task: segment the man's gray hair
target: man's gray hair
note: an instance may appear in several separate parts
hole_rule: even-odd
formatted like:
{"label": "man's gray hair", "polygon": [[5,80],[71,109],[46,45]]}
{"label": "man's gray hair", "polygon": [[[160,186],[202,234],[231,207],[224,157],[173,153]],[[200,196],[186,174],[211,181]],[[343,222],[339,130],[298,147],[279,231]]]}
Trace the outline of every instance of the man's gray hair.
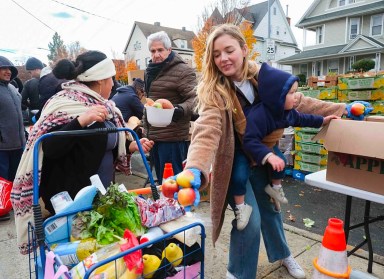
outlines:
{"label": "man's gray hair", "polygon": [[165,31],[159,31],[148,36],[147,41],[148,48],[149,50],[151,46],[154,41],[161,41],[166,49],[170,49],[171,47],[171,41],[169,37]]}

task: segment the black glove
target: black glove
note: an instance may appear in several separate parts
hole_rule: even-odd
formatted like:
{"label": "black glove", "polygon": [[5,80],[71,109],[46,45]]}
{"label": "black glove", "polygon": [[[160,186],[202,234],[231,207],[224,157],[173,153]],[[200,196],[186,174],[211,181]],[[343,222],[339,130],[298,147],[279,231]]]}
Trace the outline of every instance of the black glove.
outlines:
{"label": "black glove", "polygon": [[174,113],[172,119],[173,122],[176,122],[180,120],[184,115],[184,109],[179,105],[175,105],[174,109],[175,107]]}

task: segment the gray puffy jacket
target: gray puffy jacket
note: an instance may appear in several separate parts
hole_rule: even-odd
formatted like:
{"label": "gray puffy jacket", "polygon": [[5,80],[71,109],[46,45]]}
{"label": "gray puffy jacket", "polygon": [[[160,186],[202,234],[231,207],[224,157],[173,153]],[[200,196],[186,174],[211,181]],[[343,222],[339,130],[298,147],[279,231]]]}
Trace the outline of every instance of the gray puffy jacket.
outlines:
{"label": "gray puffy jacket", "polygon": [[[9,82],[0,80],[0,150],[11,150],[20,149],[24,147],[25,143],[25,132],[23,122],[21,107],[21,95],[13,85],[9,84]],[[18,71],[9,60],[4,57],[0,56],[0,68],[6,67],[10,68],[12,73],[11,80],[17,76]]]}

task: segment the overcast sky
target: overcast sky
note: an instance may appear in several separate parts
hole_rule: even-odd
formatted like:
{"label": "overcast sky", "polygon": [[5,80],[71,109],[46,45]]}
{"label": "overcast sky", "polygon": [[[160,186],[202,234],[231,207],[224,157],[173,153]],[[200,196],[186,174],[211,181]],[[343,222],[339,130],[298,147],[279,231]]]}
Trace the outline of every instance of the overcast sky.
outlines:
{"label": "overcast sky", "polygon": [[[48,43],[52,41],[52,37],[55,31],[59,33],[65,44],[77,41],[87,49],[93,49],[103,51],[110,57],[122,58],[122,52],[130,34],[134,21],[149,23],[159,22],[163,26],[177,28],[185,27],[189,30],[197,32],[198,18],[206,7],[215,0],[1,0],[1,20],[4,27],[0,41],[0,55],[8,57],[17,64],[23,63],[25,59],[31,56],[35,56],[46,62]],[[302,39],[302,30],[294,26],[302,16],[314,0],[279,0],[285,13],[288,4],[288,14],[291,18],[291,26],[300,48]],[[252,0],[251,4],[265,2],[262,0]]]}

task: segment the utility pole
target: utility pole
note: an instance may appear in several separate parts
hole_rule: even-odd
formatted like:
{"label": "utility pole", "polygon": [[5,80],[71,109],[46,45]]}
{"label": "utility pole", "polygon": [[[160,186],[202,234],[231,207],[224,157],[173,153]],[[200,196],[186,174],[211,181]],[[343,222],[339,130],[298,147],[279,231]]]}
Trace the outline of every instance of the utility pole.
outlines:
{"label": "utility pole", "polygon": [[271,39],[271,20],[270,1],[272,0],[268,0],[268,29],[267,48],[267,63],[270,65],[273,63],[270,61],[275,59],[275,44],[274,40]]}

